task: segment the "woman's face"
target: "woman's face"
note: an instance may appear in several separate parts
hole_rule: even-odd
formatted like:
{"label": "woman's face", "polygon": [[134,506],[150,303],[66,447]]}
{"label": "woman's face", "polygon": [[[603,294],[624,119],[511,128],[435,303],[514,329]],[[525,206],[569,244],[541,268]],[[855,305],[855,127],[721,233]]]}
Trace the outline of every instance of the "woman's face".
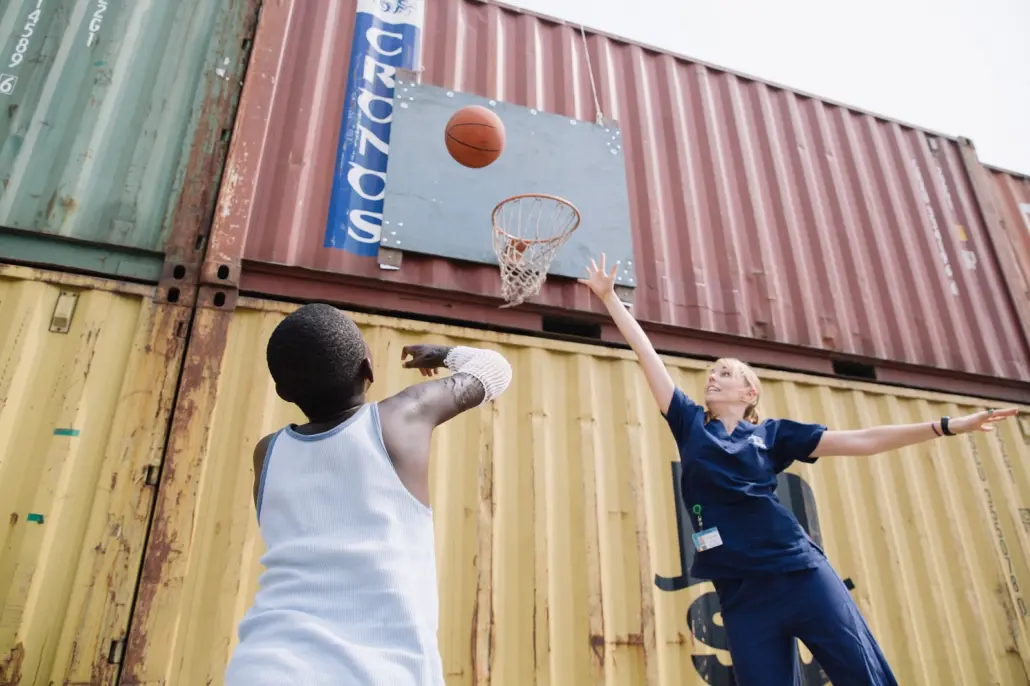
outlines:
{"label": "woman's face", "polygon": [[754,391],[747,382],[743,375],[738,373],[728,364],[719,361],[710,371],[705,390],[705,402],[710,408],[713,404],[722,406],[739,404],[750,405],[754,400]]}

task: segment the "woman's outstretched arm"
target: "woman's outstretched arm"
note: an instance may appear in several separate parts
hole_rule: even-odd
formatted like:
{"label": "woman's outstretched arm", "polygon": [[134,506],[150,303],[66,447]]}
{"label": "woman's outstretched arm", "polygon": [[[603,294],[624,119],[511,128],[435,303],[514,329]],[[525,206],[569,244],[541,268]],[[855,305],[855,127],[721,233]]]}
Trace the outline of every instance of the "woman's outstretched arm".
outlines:
{"label": "woman's outstretched arm", "polygon": [[868,456],[925,442],[942,436],[994,430],[994,423],[1016,415],[1019,410],[1011,409],[989,410],[949,420],[945,418],[938,420],[913,424],[877,426],[859,430],[825,431],[813,453],[812,457],[829,456]]}
{"label": "woman's outstretched arm", "polygon": [[667,415],[675,390],[675,384],[667,369],[639,324],[615,294],[614,285],[618,264],[612,267],[611,272],[607,272],[605,255],[601,254],[600,267],[593,259],[587,270],[587,278],[580,280],[602,301],[617,327],[638,358],[650,389],[663,415]]}

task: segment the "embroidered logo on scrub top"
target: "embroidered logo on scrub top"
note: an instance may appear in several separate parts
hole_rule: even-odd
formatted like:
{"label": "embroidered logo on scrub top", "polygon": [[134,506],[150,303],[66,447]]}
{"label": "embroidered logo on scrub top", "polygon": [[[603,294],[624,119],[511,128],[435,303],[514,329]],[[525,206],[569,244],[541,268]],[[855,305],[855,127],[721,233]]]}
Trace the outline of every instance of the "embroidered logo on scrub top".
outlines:
{"label": "embroidered logo on scrub top", "polygon": [[750,435],[747,440],[751,444],[761,449],[768,450],[762,438],[758,436],[754,435]]}

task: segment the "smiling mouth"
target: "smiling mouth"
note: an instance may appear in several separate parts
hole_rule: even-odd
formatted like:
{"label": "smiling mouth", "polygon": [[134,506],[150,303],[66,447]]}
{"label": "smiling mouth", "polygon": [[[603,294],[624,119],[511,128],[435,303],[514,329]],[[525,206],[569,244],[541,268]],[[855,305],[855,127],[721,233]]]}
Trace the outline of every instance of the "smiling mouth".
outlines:
{"label": "smiling mouth", "polygon": [[706,388],[706,392],[716,392],[719,390],[718,387],[713,386],[709,386],[707,387]]}

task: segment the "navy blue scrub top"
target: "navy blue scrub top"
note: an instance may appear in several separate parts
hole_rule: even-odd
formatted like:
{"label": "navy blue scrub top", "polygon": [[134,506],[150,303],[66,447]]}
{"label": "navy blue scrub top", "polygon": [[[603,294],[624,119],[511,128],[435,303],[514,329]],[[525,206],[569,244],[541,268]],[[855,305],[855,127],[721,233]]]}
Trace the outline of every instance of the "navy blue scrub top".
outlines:
{"label": "navy blue scrub top", "polygon": [[826,427],[818,424],[806,424],[783,419],[765,420],[756,425],[742,420],[729,435],[723,424],[714,419],[705,424],[705,411],[677,388],[666,416],[678,447],[682,465],[682,494],[695,532],[700,529],[692,508],[700,504],[703,529],[717,528],[724,544],[695,554],[690,576],[700,579],[727,579],[794,571],[815,567],[823,558],[823,553],[808,536],[793,514],[781,504],[775,493],[777,475],[796,460],[813,463],[818,459],[811,457]]}

